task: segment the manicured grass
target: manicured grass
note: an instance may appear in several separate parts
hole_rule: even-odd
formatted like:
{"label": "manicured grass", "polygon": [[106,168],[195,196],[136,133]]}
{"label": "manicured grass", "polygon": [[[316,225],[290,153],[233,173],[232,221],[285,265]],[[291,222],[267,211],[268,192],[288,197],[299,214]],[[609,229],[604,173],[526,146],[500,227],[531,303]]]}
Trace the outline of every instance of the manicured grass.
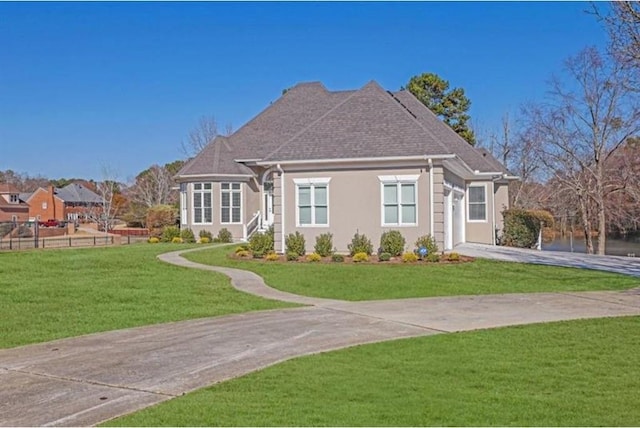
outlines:
{"label": "manicured grass", "polygon": [[232,259],[227,257],[234,247],[223,247],[186,254],[186,258],[199,263],[233,267],[249,270],[261,275],[271,287],[301,295],[356,301],[367,300],[460,295],[567,291],[618,290],[640,286],[640,279],[623,275],[582,269],[565,268],[478,259],[470,263],[433,265],[308,263],[296,262],[282,263]]}
{"label": "manicured grass", "polygon": [[239,292],[232,288],[227,277],[221,274],[171,266],[156,259],[157,254],[189,247],[166,244],[137,244],[107,248],[91,248],[0,253],[0,323],[1,327],[0,346],[4,348],[90,333],[158,323],[257,310],[285,307],[293,305],[263,299]]}
{"label": "manicured grass", "polygon": [[499,426],[639,426],[640,421],[640,342],[637,333],[640,328],[640,316],[552,323],[436,336],[360,346],[344,350],[295,359],[237,379],[204,389],[113,421],[109,425],[140,426]]}

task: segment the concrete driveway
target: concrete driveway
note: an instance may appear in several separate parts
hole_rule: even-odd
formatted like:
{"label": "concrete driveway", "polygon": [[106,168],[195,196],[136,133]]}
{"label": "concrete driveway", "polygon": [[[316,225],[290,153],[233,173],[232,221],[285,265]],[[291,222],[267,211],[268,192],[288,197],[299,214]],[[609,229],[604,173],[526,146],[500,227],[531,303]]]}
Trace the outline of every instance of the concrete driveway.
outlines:
{"label": "concrete driveway", "polygon": [[634,257],[608,256],[589,255],[581,253],[526,249],[478,244],[465,243],[456,246],[455,251],[461,254],[473,257],[479,257],[499,260],[569,267],[581,268],[607,271],[640,277],[640,258]]}
{"label": "concrete driveway", "polygon": [[79,426],[92,425],[172,398],[193,390],[251,372],[290,358],[361,344],[395,339],[529,323],[611,316],[640,315],[640,291],[610,292],[515,294],[356,302],[309,298],[281,292],[267,287],[257,275],[240,270],[199,265],[185,260],[175,252],[159,257],[167,262],[221,272],[230,276],[235,287],[261,296],[306,304],[310,306],[180,322],[96,334],[0,351],[0,426]]}

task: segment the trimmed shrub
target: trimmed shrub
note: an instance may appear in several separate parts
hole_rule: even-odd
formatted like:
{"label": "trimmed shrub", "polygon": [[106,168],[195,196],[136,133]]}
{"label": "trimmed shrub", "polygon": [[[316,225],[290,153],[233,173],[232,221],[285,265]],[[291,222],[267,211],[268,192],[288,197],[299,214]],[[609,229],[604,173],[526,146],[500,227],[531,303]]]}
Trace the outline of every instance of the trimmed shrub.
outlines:
{"label": "trimmed shrub", "polygon": [[206,238],[209,240],[206,242],[211,242],[213,241],[213,237],[211,232],[207,230],[200,230],[199,233],[199,238]]}
{"label": "trimmed shrub", "polygon": [[526,210],[514,208],[503,211],[504,225],[503,235],[500,240],[503,245],[522,248],[531,248],[537,244],[542,221],[547,228],[553,226],[553,218],[551,214],[545,211],[537,210]]}
{"label": "trimmed shrub", "polygon": [[268,261],[278,261],[279,259],[279,255],[273,252],[271,252],[265,256],[265,260]]}
{"label": "trimmed shrub", "polygon": [[274,250],[274,244],[273,235],[267,232],[268,233],[257,232],[250,237],[249,244],[249,248],[251,251],[266,254]]}
{"label": "trimmed shrub", "polygon": [[264,253],[259,251],[253,251],[252,254],[253,258],[260,259],[264,257]]}
{"label": "trimmed shrub", "polygon": [[315,253],[308,254],[305,259],[309,262],[317,262],[321,261],[322,257],[317,253],[313,252]]}
{"label": "trimmed shrub", "polygon": [[357,263],[362,262],[368,262],[369,260],[369,256],[367,253],[363,252],[358,252],[353,255],[353,262]]}
{"label": "trimmed shrub", "polygon": [[316,242],[314,246],[314,251],[322,257],[330,256],[333,252],[333,246],[332,237],[333,237],[331,233],[324,233],[316,237]]}
{"label": "trimmed shrub", "polygon": [[402,254],[402,261],[405,263],[414,263],[418,261],[418,257],[415,253],[411,252],[406,252]]}
{"label": "trimmed shrub", "polygon": [[459,261],[460,259],[460,255],[456,252],[452,252],[447,255],[447,260],[450,261]]}
{"label": "trimmed shrub", "polygon": [[179,238],[180,236],[180,230],[175,226],[166,226],[162,232],[161,239],[162,242],[173,242],[174,237],[175,238]]}
{"label": "trimmed shrub", "polygon": [[285,240],[286,248],[286,253],[295,253],[299,256],[304,256],[306,252],[305,247],[306,245],[304,236],[299,231],[295,231],[297,232],[288,235]]}
{"label": "trimmed shrub", "polygon": [[351,244],[347,245],[351,256],[355,256],[356,253],[365,253],[367,256],[372,254],[373,250],[373,246],[369,238],[364,234],[360,234],[356,232],[356,233],[352,239]]}
{"label": "trimmed shrub", "polygon": [[171,242],[175,244],[179,244],[183,243],[183,239],[180,237],[174,237]]}
{"label": "trimmed shrub", "polygon": [[344,262],[344,256],[340,254],[337,254],[333,253],[331,257],[332,262],[340,263]]}
{"label": "trimmed shrub", "polygon": [[231,233],[228,229],[224,228],[222,228],[218,233],[216,239],[218,240],[215,242],[224,243],[230,243],[233,241],[233,237]]}
{"label": "trimmed shrub", "polygon": [[429,253],[425,258],[425,259],[427,262],[436,263],[440,261],[440,255],[437,253]]}
{"label": "trimmed shrub", "polygon": [[298,261],[299,255],[295,252],[288,252],[286,255],[287,261]]}
{"label": "trimmed shrub", "polygon": [[160,242],[160,239],[156,237],[151,237],[150,239],[149,237],[148,243],[155,244]]}
{"label": "trimmed shrub", "polygon": [[206,244],[210,242],[210,239],[209,238],[205,236],[206,237],[202,237],[199,239],[199,243],[204,244]]}
{"label": "trimmed shrub", "polygon": [[427,254],[435,254],[439,253],[439,250],[435,240],[429,233],[420,237],[416,240],[415,245],[416,251],[423,247],[427,249]]}
{"label": "trimmed shrub", "polygon": [[239,246],[233,251],[237,254],[242,251],[246,251],[248,252],[250,248],[249,247],[247,244],[244,244]]}
{"label": "trimmed shrub", "polygon": [[249,257],[250,253],[249,251],[245,250],[239,250],[241,251],[236,251],[236,256],[243,258]]}
{"label": "trimmed shrub", "polygon": [[380,253],[389,253],[393,256],[398,256],[402,254],[405,248],[406,242],[400,231],[394,230],[390,230],[392,231],[387,231],[382,234],[380,240]]}
{"label": "trimmed shrub", "polygon": [[380,254],[378,260],[382,262],[385,262],[390,260],[392,256],[391,254],[387,252],[384,252]]}
{"label": "trimmed shrub", "polygon": [[195,243],[195,236],[192,230],[187,228],[188,229],[182,229],[180,232],[180,237],[182,238],[183,242],[190,243]]}

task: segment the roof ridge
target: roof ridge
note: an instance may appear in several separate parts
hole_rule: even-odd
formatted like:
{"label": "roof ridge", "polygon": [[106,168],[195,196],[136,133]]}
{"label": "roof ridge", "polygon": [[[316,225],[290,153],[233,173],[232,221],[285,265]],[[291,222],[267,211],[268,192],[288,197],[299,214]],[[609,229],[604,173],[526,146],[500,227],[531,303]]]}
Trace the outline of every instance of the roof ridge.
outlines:
{"label": "roof ridge", "polygon": [[[390,95],[402,108],[406,113],[410,115],[413,121],[430,136],[431,136],[436,143],[444,150],[443,154],[447,154],[447,151],[453,153],[453,151],[447,148],[434,133],[418,120],[416,115],[396,97],[394,93],[390,91],[387,91]],[[430,109],[423,104],[416,98],[416,102],[417,101],[430,113],[435,115]],[[409,95],[415,98],[415,96],[408,91],[404,89],[397,92],[405,92]]]}
{"label": "roof ridge", "polygon": [[324,92],[330,93],[322,83],[318,81],[316,82],[304,82],[298,83],[284,92],[283,94],[274,101],[273,101],[247,122],[230,135],[227,137],[231,138],[241,130],[247,127],[254,122],[264,113],[273,106],[277,104],[282,103],[285,97],[292,91],[296,88],[306,86],[317,87],[321,88]]}
{"label": "roof ridge", "polygon": [[283,143],[276,149],[264,156],[263,159],[268,159],[274,155],[299,136],[301,135],[314,125],[323,119],[336,109],[341,106],[363,90],[366,86],[370,84],[371,81],[358,90],[356,90],[343,100],[332,107],[315,120],[302,129],[287,140]]}

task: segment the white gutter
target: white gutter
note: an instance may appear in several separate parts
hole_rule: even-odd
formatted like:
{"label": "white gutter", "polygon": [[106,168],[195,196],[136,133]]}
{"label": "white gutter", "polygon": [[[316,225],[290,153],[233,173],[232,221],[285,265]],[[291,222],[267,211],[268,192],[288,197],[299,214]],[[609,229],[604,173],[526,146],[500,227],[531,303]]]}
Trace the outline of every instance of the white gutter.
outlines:
{"label": "white gutter", "polygon": [[432,158],[428,158],[429,171],[430,193],[430,233],[431,237],[435,239],[434,234],[434,181],[433,166],[433,162]]}
{"label": "white gutter", "polygon": [[283,255],[286,249],[285,240],[285,174],[280,164],[277,164],[276,167],[281,175],[281,180],[280,178],[281,183],[280,188],[281,186],[281,247]]}
{"label": "white gutter", "polygon": [[190,174],[186,175],[178,175],[174,176],[175,181],[180,182],[190,181],[196,179],[206,179],[227,178],[231,179],[238,178],[243,178],[249,180],[256,176],[251,174]]}
{"label": "white gutter", "polygon": [[436,160],[445,159],[452,159],[457,156],[453,154],[447,154],[443,155],[439,155],[429,156],[425,155],[409,156],[381,157],[357,158],[329,159],[311,159],[297,160],[275,161],[269,161],[257,162],[256,164],[261,166],[268,165],[272,165],[277,162],[278,165],[303,164],[330,163],[370,162],[391,161],[417,160],[436,159]]}

